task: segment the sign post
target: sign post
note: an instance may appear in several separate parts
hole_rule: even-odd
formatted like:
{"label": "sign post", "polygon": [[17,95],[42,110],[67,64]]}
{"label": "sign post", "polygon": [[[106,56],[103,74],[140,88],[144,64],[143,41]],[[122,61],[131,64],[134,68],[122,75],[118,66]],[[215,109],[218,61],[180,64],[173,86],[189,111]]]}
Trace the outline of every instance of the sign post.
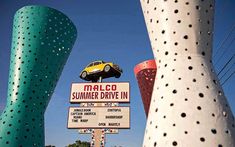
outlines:
{"label": "sign post", "polygon": [[[105,144],[105,135],[106,134],[102,133],[102,129],[95,129],[92,133],[92,140],[91,145],[94,145],[94,147],[103,147]],[[102,78],[100,75],[98,82],[101,83],[102,82]],[[98,103],[97,102],[97,106],[102,106],[102,104]]]}

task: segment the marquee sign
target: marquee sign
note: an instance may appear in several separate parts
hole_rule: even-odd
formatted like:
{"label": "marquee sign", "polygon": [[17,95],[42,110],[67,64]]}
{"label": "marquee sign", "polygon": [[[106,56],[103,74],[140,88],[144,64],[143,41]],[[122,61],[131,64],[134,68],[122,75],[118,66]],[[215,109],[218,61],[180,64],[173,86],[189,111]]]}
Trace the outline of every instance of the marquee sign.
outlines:
{"label": "marquee sign", "polygon": [[[118,106],[118,103],[80,103],[80,107],[93,107],[98,106],[113,107]],[[118,134],[119,130],[118,132],[118,129],[103,129],[102,132],[103,130],[105,134]],[[92,134],[92,133],[94,129],[78,129],[78,132],[81,134]]]}
{"label": "marquee sign", "polygon": [[130,111],[129,107],[70,107],[69,109],[68,128],[71,129],[82,129],[87,128],[85,129],[94,128],[100,128],[104,129],[105,128],[114,129],[123,128],[121,129],[126,129],[130,128]]}
{"label": "marquee sign", "polygon": [[126,103],[130,102],[130,87],[128,82],[122,82],[120,83],[73,83],[71,88],[70,101],[72,103],[84,103],[93,102],[97,103],[114,102],[112,103],[119,102]]}

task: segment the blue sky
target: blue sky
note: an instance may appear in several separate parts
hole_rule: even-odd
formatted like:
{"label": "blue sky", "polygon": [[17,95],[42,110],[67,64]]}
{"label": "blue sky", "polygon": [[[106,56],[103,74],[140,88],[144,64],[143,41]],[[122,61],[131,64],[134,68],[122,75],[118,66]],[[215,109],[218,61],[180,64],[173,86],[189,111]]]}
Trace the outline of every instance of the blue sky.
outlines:
{"label": "blue sky", "polygon": [[[0,3],[0,67],[0,112],[6,104],[8,72],[9,66],[12,26],[12,22],[15,11],[26,5],[42,5],[52,7],[63,12],[73,21],[77,28],[78,32],[78,37],[76,42],[58,83],[45,114],[45,130],[46,144],[56,145],[58,147],[63,147],[68,144],[73,142],[78,139],[90,141],[90,135],[79,135],[76,130],[68,130],[66,126],[67,124],[67,115],[69,104],[70,87],[72,82],[82,82],[79,78],[80,71],[90,62],[94,60],[101,59],[105,61],[111,61],[120,65],[124,71],[123,75],[118,79],[107,79],[106,82],[111,81],[129,81],[131,86],[131,130],[120,130],[118,135],[106,135],[106,147],[110,147],[117,145],[128,147],[138,147],[142,145],[143,136],[145,127],[145,115],[137,83],[134,74],[133,69],[135,65],[145,60],[152,59],[153,56],[139,0],[101,0],[97,1],[91,0],[62,0],[58,1],[46,0],[42,0],[38,1],[34,0],[9,1],[5,0],[1,0]],[[235,0],[223,0],[216,3],[214,46],[214,50],[216,50],[221,41],[226,35],[235,21],[234,15],[235,13]],[[235,114],[235,97],[232,89],[235,89],[235,77],[224,85],[224,89],[233,111]],[[224,47],[229,46],[229,42],[233,43],[220,63],[216,65],[218,71],[233,53],[235,53],[234,45],[231,38]],[[235,32],[231,35],[235,38]],[[214,60],[218,60],[219,54]]]}

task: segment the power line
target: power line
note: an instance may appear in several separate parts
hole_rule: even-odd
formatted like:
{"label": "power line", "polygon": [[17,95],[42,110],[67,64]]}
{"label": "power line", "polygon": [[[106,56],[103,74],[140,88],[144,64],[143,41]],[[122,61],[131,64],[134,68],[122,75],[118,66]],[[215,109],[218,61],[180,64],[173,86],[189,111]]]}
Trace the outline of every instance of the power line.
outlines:
{"label": "power line", "polygon": [[[218,43],[217,49],[214,55],[213,54],[213,59],[215,59],[215,58],[218,54],[219,52],[220,54],[221,50],[226,43],[229,39],[231,36],[235,28],[235,24],[233,24],[230,29],[228,34],[225,37],[220,43],[219,45]],[[218,60],[215,63],[215,67],[217,64],[222,58],[226,52],[227,50],[228,52],[231,45],[232,45],[235,40],[235,38],[233,38],[229,45],[225,48],[224,49],[223,53],[219,56]],[[219,70],[218,76],[225,70],[228,65],[230,65],[231,61],[233,61],[233,60],[235,56],[235,52],[230,59],[226,62],[220,71]],[[225,72],[219,79],[221,82],[223,78],[223,77],[232,70],[235,64],[235,62],[233,62],[231,66],[227,68],[229,69],[226,71]],[[235,74],[235,69],[222,83],[221,85],[223,85],[227,83],[230,78],[232,78]],[[221,8],[224,8],[220,10],[223,10],[219,12],[223,12],[225,9],[225,4],[227,1],[224,3],[224,7]]]}
{"label": "power line", "polygon": [[235,52],[233,55],[224,66],[219,72],[218,75],[219,77],[220,73],[224,72],[223,71],[229,64],[233,59],[235,56]]}
{"label": "power line", "polygon": [[[229,51],[225,49],[219,57],[219,58],[215,63],[215,67],[217,65],[222,58],[226,52],[227,51]],[[231,45],[232,45],[235,40],[235,38],[233,38],[233,39],[228,46],[227,49],[229,49]]]}
{"label": "power line", "polygon": [[231,75],[230,73],[230,76],[220,85],[224,85],[231,77],[235,75],[235,69]]}
{"label": "power line", "polygon": [[220,82],[223,78],[224,76],[225,78],[225,74],[226,76],[228,72],[229,73],[231,69],[233,69],[234,64],[235,66],[235,61],[230,68],[219,78]]}
{"label": "power line", "polygon": [[224,45],[228,39],[232,34],[232,32],[233,32],[235,28],[235,24],[234,23],[226,37],[222,40],[221,44],[217,47],[216,52],[213,57],[214,59],[220,51],[220,50]]}

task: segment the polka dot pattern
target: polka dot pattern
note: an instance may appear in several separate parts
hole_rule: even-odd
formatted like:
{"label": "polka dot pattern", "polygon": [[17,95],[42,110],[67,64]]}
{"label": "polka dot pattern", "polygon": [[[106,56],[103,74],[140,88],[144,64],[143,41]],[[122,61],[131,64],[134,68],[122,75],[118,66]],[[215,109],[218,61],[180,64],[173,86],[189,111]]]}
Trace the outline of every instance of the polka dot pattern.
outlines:
{"label": "polka dot pattern", "polygon": [[149,60],[142,62],[135,66],[134,70],[135,74],[137,80],[141,95],[143,103],[146,116],[148,116],[149,109],[150,105],[153,88],[153,87],[155,80],[157,70],[156,69],[156,65],[155,60]]}
{"label": "polka dot pattern", "polygon": [[235,146],[235,138],[234,117],[232,113],[222,89],[214,72],[211,60],[213,30],[214,0],[141,0],[142,7],[146,24],[154,55],[157,60],[157,74],[151,101],[148,119],[147,121],[143,146],[146,147],[170,147],[174,146],[185,147],[231,147]]}
{"label": "polka dot pattern", "polygon": [[7,104],[0,118],[0,147],[40,147],[44,146],[44,113],[52,95],[55,87],[58,80],[76,39],[77,33],[76,28],[68,17],[56,10],[51,8],[40,6],[25,6],[16,12],[14,18],[10,67],[9,74],[8,93]]}

